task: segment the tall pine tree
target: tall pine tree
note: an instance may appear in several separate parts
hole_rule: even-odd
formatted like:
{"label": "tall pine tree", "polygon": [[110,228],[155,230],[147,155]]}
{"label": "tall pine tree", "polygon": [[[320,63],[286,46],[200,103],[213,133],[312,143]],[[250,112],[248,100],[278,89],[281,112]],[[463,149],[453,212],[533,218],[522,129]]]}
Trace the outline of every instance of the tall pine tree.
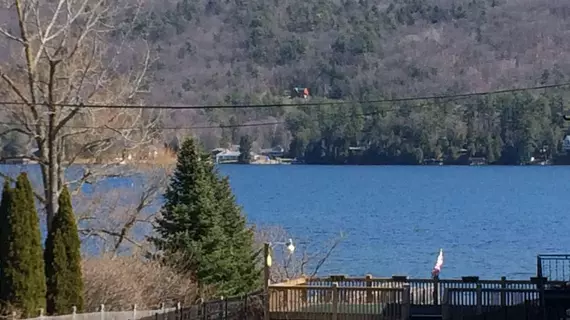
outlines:
{"label": "tall pine tree", "polygon": [[6,217],[7,225],[1,230],[6,233],[2,237],[10,246],[3,261],[2,276],[3,274],[2,292],[6,293],[6,305],[13,310],[21,312],[23,316],[28,317],[36,316],[41,308],[45,308],[45,298],[46,288],[44,270],[43,254],[38,216],[36,211],[32,187],[26,173],[22,173],[17,178],[15,188],[10,192],[5,194],[10,201],[6,209]]}
{"label": "tall pine tree", "polygon": [[[155,228],[157,235],[152,240],[159,250],[163,251],[166,261],[193,273],[200,284],[214,286],[217,290],[217,294],[226,296],[241,293],[252,288],[251,281],[239,272],[254,265],[252,247],[237,250],[239,244],[248,242],[232,235],[244,230],[228,232],[230,223],[240,227],[240,222],[223,221],[229,217],[235,217],[231,214],[225,215],[232,207],[219,200],[227,198],[218,194],[223,188],[212,163],[192,139],[186,139],[179,150],[177,165],[165,195],[165,202]],[[238,239],[239,243],[231,243]],[[228,186],[228,192],[232,193]]]}
{"label": "tall pine tree", "polygon": [[48,314],[68,314],[74,305],[78,311],[82,311],[84,303],[83,294],[83,284],[81,268],[81,262],[80,241],[75,218],[73,211],[70,193],[65,186],[59,198],[59,210],[53,221],[51,230],[46,240],[46,244],[44,254],[47,289],[47,310]]}
{"label": "tall pine tree", "polygon": [[224,260],[227,256],[223,254],[225,242],[214,200],[214,188],[205,169],[203,155],[192,139],[188,139],[183,142],[178,154],[177,165],[165,194],[165,203],[161,212],[161,218],[157,219],[155,230],[158,236],[152,239],[158,249],[164,252],[166,261],[188,272],[192,272],[201,285],[214,285],[219,286],[224,280]]}
{"label": "tall pine tree", "polygon": [[10,248],[9,237],[8,220],[9,210],[11,206],[11,194],[12,190],[9,181],[5,180],[0,205],[0,315],[8,313],[8,307],[7,303],[10,299],[9,286],[9,279],[4,271],[8,269],[7,260]]}
{"label": "tall pine tree", "polygon": [[232,285],[237,293],[241,293],[250,292],[257,289],[261,286],[261,271],[257,267],[258,257],[254,248],[254,233],[252,229],[247,226],[246,218],[243,214],[241,208],[238,204],[232,191],[227,177],[221,177],[216,169],[211,168],[213,183],[216,187],[216,200],[222,223],[221,226],[225,235],[229,240],[228,245],[230,246],[234,263],[235,272],[238,276],[234,278],[234,282]]}

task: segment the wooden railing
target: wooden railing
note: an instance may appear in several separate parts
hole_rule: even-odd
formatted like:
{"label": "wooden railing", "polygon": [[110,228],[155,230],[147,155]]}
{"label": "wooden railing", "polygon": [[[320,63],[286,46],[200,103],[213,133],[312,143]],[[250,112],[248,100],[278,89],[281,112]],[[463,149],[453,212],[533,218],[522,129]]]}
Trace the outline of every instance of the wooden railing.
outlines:
{"label": "wooden railing", "polygon": [[326,319],[339,320],[362,319],[377,319],[382,318],[387,320],[408,319],[410,304],[409,298],[410,294],[408,285],[401,288],[376,288],[354,287],[342,287],[334,284],[330,286],[286,286],[274,285],[269,288],[269,310],[272,320],[289,319],[311,319],[315,320]]}
{"label": "wooden railing", "polygon": [[552,285],[556,285],[560,282],[546,282],[546,279],[533,277],[528,280],[508,280],[504,277],[499,280],[482,280],[477,277],[464,277],[460,279],[410,279],[406,277],[395,276],[388,278],[374,278],[370,276],[358,278],[349,278],[342,276],[333,276],[325,278],[300,278],[283,283],[270,285],[268,306],[272,319],[398,319],[403,319],[414,310],[425,310],[431,305],[442,305],[441,312],[447,312],[448,319],[464,319],[456,316],[463,314],[477,318],[480,313],[499,312],[515,315],[536,313],[541,305],[538,293]]}

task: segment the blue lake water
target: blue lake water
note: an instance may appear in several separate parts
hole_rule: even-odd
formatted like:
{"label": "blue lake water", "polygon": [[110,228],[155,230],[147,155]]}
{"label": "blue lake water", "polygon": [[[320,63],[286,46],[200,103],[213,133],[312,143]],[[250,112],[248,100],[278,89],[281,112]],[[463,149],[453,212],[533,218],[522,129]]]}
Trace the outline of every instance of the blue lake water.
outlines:
{"label": "blue lake water", "polygon": [[[346,236],[319,273],[330,274],[389,276],[396,274],[417,277],[428,277],[435,262],[439,248],[444,248],[445,260],[441,278],[475,275],[488,279],[495,279],[504,275],[510,278],[527,278],[535,274],[536,255],[540,253],[565,253],[570,251],[570,224],[568,203],[570,192],[570,167],[529,166],[525,167],[376,166],[254,166],[222,165],[220,169],[221,173],[229,176],[238,201],[243,207],[250,222],[260,225],[279,225],[292,234],[299,247],[309,246],[308,250],[325,246],[342,231]],[[134,185],[129,181],[113,180],[108,185],[110,191],[119,184]]]}
{"label": "blue lake water", "polygon": [[250,221],[257,224],[280,225],[307,244],[324,243],[344,231],[345,238],[320,273],[335,274],[389,276],[396,274],[417,277],[429,277],[440,247],[444,249],[445,264],[441,274],[443,278],[477,275],[483,278],[494,279],[504,275],[510,278],[528,278],[536,273],[536,255],[540,253],[565,253],[570,251],[570,222],[569,216],[570,167],[494,167],[368,166],[237,166],[228,165],[220,167],[222,173],[229,175],[239,203],[243,206]]}

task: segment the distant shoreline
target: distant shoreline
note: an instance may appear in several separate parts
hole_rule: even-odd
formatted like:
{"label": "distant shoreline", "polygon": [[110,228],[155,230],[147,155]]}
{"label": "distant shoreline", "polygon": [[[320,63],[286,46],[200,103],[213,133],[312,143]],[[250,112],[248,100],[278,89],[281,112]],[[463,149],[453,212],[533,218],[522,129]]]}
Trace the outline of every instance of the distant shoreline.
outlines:
{"label": "distant shoreline", "polygon": [[479,165],[457,164],[434,165],[426,164],[401,164],[397,163],[387,164],[346,164],[324,163],[275,163],[271,164],[267,163],[252,163],[248,164],[230,163],[219,163],[219,165],[244,165],[257,166],[261,165],[266,166],[278,166],[283,165],[292,166],[380,166],[402,166],[425,167],[490,167],[488,166],[497,167],[525,167],[530,166],[534,167],[539,166],[569,166],[570,164],[548,164],[544,165],[534,164],[522,164],[518,165],[508,164],[491,164]]}

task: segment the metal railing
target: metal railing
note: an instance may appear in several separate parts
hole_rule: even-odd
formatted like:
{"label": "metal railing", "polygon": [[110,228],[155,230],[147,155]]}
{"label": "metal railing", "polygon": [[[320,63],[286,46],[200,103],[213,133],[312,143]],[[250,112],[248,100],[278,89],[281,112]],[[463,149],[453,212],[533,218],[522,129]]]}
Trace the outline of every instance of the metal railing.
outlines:
{"label": "metal railing", "polygon": [[437,305],[441,303],[445,289],[476,289],[478,285],[483,289],[500,289],[531,290],[538,289],[537,282],[535,278],[528,280],[507,280],[505,276],[498,280],[482,280],[477,277],[463,277],[460,279],[410,279],[404,276],[395,276],[388,278],[375,278],[369,276],[358,278],[349,278],[341,276],[333,276],[326,278],[313,278],[307,279],[303,285],[308,286],[319,286],[330,287],[333,283],[337,283],[339,287],[385,288],[403,288],[404,285],[409,285],[411,304],[416,305]]}
{"label": "metal railing", "polygon": [[541,292],[537,289],[483,289],[480,285],[475,289],[463,289],[453,288],[445,289],[442,307],[442,320],[467,319],[485,319],[489,320],[496,319],[540,319],[543,311],[541,307]]}
{"label": "metal railing", "polygon": [[141,319],[142,320],[246,320],[262,320],[264,315],[263,306],[263,301],[266,297],[262,291],[259,291],[242,296],[208,301],[200,304],[178,309],[168,313],[158,314],[153,317]]}
{"label": "metal railing", "polygon": [[570,254],[541,254],[537,256],[537,277],[545,277],[552,281],[570,281]]}

